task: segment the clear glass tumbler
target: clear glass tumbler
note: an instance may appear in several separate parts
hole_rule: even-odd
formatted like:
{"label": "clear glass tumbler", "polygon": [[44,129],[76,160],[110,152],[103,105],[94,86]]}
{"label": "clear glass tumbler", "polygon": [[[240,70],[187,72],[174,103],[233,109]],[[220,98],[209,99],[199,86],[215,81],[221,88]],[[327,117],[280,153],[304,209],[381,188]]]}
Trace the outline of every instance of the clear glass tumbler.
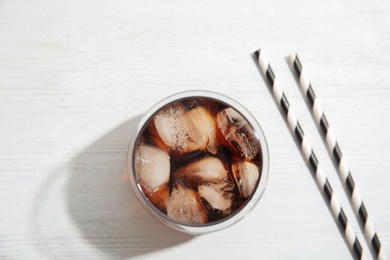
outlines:
{"label": "clear glass tumbler", "polygon": [[256,205],[264,193],[268,178],[269,166],[269,156],[267,143],[263,131],[254,116],[242,105],[233,99],[218,93],[207,91],[187,91],[172,95],[162,100],[149,109],[142,118],[130,141],[127,166],[131,185],[137,198],[149,213],[162,223],[177,230],[191,234],[204,234],[223,229],[236,223],[247,215]]}

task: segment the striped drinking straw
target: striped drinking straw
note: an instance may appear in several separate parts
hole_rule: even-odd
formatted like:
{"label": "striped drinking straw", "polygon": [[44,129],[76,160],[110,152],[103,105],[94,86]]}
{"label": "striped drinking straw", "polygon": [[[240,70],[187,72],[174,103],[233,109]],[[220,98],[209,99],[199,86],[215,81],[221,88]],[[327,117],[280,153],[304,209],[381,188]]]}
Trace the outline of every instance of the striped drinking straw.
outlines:
{"label": "striped drinking straw", "polygon": [[353,209],[360,220],[361,227],[365,234],[366,241],[367,241],[374,256],[378,259],[386,259],[385,253],[375,229],[364,204],[362,198],[353,178],[350,170],[337,142],[334,132],[330,126],[317,96],[316,96],[310,81],[306,75],[301,63],[297,55],[294,53],[289,55],[288,60],[292,69],[296,72],[301,90],[305,96],[314,118],[317,125],[321,129],[324,136],[326,145],[337,164],[339,176],[343,183],[344,188],[351,200]]}
{"label": "striped drinking straw", "polygon": [[338,223],[351,250],[355,254],[358,259],[365,259],[365,253],[351,225],[350,225],[346,215],[339,202],[339,201],[334,193],[327,177],[322,170],[315,154],[297,118],[281,87],[277,83],[275,76],[263,50],[257,50],[255,54],[259,66],[262,72],[269,82],[274,96],[277,101],[277,105],[281,107],[287,118],[288,125],[293,133],[294,133],[300,145],[300,147],[305,159],[312,169],[315,174],[315,179],[319,187],[321,192],[329,205],[335,219],[336,223]]}

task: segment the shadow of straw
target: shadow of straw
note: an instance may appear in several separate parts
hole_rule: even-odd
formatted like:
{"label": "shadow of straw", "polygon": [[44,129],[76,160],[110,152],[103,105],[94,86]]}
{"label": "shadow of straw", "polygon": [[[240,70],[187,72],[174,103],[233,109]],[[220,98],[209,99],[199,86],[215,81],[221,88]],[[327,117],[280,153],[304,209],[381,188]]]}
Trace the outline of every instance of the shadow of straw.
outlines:
{"label": "shadow of straw", "polygon": [[[125,122],[106,134],[74,157],[71,161],[62,167],[66,172],[54,172],[41,188],[37,196],[35,206],[39,211],[52,194],[53,186],[59,186],[59,178],[67,177],[62,188],[67,201],[63,214],[69,219],[62,220],[62,223],[73,222],[82,237],[71,237],[78,232],[69,232],[68,236],[63,234],[64,238],[58,238],[57,242],[66,241],[61,247],[69,247],[68,249],[61,248],[61,251],[80,250],[80,246],[76,241],[87,242],[108,256],[115,258],[129,258],[171,247],[189,240],[194,237],[177,231],[164,226],[150,216],[137,200],[130,186],[126,169],[126,156],[130,136],[137,126],[141,117],[136,117]],[[46,254],[49,250],[52,255],[58,255],[58,246],[48,245],[40,245]],[[45,225],[46,231],[38,230],[47,237],[57,235],[59,228],[55,228],[54,231],[47,231],[47,222],[43,225],[36,225],[41,229]],[[59,212],[46,209],[48,205],[44,205],[44,210],[53,215]],[[47,214],[44,219],[36,219],[37,224],[47,219]],[[52,216],[57,219],[64,219],[64,216]],[[35,214],[37,218],[42,215],[42,211]]]}

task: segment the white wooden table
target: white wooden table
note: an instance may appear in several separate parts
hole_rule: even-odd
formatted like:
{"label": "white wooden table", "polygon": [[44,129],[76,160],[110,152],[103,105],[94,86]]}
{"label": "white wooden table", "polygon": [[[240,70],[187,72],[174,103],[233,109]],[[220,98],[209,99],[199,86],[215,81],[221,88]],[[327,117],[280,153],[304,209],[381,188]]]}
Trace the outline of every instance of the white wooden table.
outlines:
{"label": "white wooden table", "polygon": [[[245,1],[116,1],[2,0],[0,7],[0,259],[238,259],[350,259],[351,255],[263,79],[260,75],[250,55],[259,48],[267,48],[270,61],[314,148],[361,241],[365,242],[340,181],[285,59],[290,52],[297,51],[304,64],[347,158],[366,205],[388,255],[390,251],[390,108],[390,2],[385,0],[360,1]],[[194,237],[173,231],[161,225],[148,215],[135,198],[128,182],[125,164],[128,141],[140,116],[151,106],[170,94],[191,89],[206,89],[226,94],[236,99],[249,109],[261,123],[269,143],[271,167],[268,186],[262,200],[251,214],[236,225],[220,232]]]}

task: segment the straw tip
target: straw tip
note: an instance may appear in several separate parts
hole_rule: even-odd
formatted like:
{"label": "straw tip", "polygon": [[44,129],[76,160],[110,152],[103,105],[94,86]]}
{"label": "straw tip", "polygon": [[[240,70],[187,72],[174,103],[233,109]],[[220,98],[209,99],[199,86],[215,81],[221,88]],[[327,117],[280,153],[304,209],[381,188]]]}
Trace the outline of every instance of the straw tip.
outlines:
{"label": "straw tip", "polygon": [[294,61],[297,56],[298,55],[294,52],[295,53],[291,53],[290,56],[289,54],[287,58],[290,63],[290,64],[294,64]]}
{"label": "straw tip", "polygon": [[256,51],[255,50],[254,54],[257,59],[259,58],[261,49],[260,49]]}

